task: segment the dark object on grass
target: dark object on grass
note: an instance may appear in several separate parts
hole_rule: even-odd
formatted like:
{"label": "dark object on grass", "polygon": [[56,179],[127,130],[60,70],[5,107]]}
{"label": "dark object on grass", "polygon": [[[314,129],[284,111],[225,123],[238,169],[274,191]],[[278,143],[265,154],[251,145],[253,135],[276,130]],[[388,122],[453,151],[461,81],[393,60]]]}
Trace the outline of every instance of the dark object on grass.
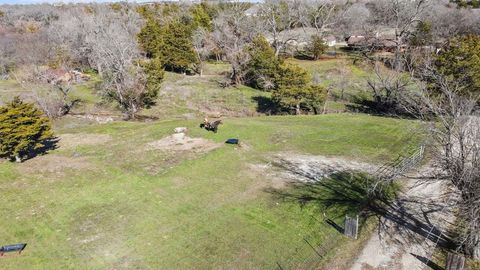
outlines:
{"label": "dark object on grass", "polygon": [[215,121],[212,123],[210,123],[207,118],[205,118],[203,123],[201,125],[200,123],[200,128],[204,128],[208,131],[214,131],[212,132],[217,133],[218,127],[223,122],[220,120]]}
{"label": "dark object on grass", "polygon": [[237,139],[229,139],[224,143],[231,144],[239,144],[239,140]]}
{"label": "dark object on grass", "polygon": [[5,254],[3,253],[18,252],[19,255],[25,248],[27,244],[23,243],[18,244],[8,245],[7,245],[0,247],[0,256],[2,256]]}

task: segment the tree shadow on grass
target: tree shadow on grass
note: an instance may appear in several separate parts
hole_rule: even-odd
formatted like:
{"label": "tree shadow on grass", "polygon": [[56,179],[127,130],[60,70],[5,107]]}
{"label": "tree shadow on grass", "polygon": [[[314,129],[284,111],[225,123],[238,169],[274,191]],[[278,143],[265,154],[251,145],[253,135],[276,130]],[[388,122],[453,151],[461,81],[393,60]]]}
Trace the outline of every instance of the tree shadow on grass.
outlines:
{"label": "tree shadow on grass", "polygon": [[[400,188],[397,184],[384,184],[379,192],[369,192],[377,179],[364,173],[348,172],[335,173],[326,178],[319,178],[312,172],[304,173],[296,168],[282,167],[293,175],[297,175],[299,179],[306,179],[310,181],[292,183],[290,189],[271,189],[265,190],[280,199],[297,203],[303,207],[308,204],[312,204],[325,211],[337,214],[332,219],[342,218],[346,215],[354,215],[359,214],[363,220],[373,216],[379,220],[379,232],[391,234],[391,226],[395,227],[395,236],[410,241],[421,239],[429,239],[438,243],[439,247],[449,248],[453,247],[454,243],[451,238],[431,223],[428,217],[435,212],[441,211],[442,206],[433,203],[425,204],[425,198],[403,200],[397,198]],[[411,210],[414,205],[415,211]]]}
{"label": "tree shadow on grass", "polygon": [[61,140],[57,137],[53,137],[55,138],[49,139],[43,142],[43,146],[42,147],[32,151],[25,155],[24,160],[32,159],[33,158],[37,156],[45,155],[46,154],[49,152],[58,148],[58,142]]}
{"label": "tree shadow on grass", "polygon": [[346,104],[346,110],[350,112],[357,113],[363,113],[377,116],[388,117],[411,119],[416,119],[417,117],[411,113],[406,111],[391,104],[381,104],[372,100],[362,97],[354,96],[351,104]]}
{"label": "tree shadow on grass", "polygon": [[272,98],[264,96],[255,96],[251,99],[258,103],[257,104],[257,112],[262,113],[264,113],[268,115],[272,115],[278,113],[279,111],[278,104],[275,103],[272,99]]}
{"label": "tree shadow on grass", "polygon": [[[360,173],[341,172],[343,173],[336,173],[327,178],[311,181],[313,182],[304,182],[292,183],[289,189],[268,189],[267,191],[282,200],[299,203],[302,207],[308,204],[314,204],[325,211],[335,208],[336,218],[351,214],[361,213],[364,215],[369,215],[373,214],[372,209],[378,209],[381,205],[388,204],[394,197],[394,190],[389,193],[385,192],[383,197],[378,195],[374,196],[369,195],[368,190],[368,175]],[[309,175],[302,175],[302,177],[313,177],[311,174]]]}

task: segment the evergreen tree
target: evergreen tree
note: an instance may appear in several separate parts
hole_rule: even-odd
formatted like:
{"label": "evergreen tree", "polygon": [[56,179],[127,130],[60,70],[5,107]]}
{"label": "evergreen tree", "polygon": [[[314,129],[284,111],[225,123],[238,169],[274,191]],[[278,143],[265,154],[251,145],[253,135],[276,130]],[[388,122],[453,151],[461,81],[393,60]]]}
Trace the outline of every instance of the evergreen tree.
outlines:
{"label": "evergreen tree", "polygon": [[476,35],[470,35],[451,39],[447,45],[437,58],[436,64],[438,69],[441,73],[450,77],[454,80],[462,84],[463,88],[469,93],[475,93],[480,94],[480,36]]}
{"label": "evergreen tree", "polygon": [[313,35],[307,48],[307,51],[311,56],[314,60],[318,60],[324,54],[328,47],[329,46],[325,44],[325,41],[321,37],[317,35]]}
{"label": "evergreen tree", "polygon": [[262,36],[257,36],[247,48],[250,59],[246,65],[246,79],[248,84],[255,88],[265,90],[269,90],[275,88],[275,78],[278,72],[281,61],[275,56],[275,52],[266,39]]}
{"label": "evergreen tree", "polygon": [[142,63],[143,68],[146,75],[146,90],[144,94],[143,100],[144,104],[147,108],[155,103],[155,99],[157,98],[159,90],[160,90],[162,81],[163,81],[165,72],[164,73],[163,65],[162,61],[158,58],[154,58],[149,61]]}
{"label": "evergreen tree", "polygon": [[167,25],[164,28],[161,45],[157,54],[163,61],[165,68],[175,71],[184,72],[191,68],[198,63],[198,60],[193,45],[192,34],[192,30],[190,26],[179,22],[172,22]]}
{"label": "evergreen tree", "polygon": [[[138,35],[138,41],[143,50],[146,52],[148,57],[160,59],[166,69],[179,72],[185,72],[199,63],[193,46],[192,29],[192,22],[188,23],[176,20],[172,20],[164,25],[161,25],[155,17],[154,13],[145,9],[141,9],[140,13],[146,20],[145,24],[142,28]],[[175,11],[175,5],[167,5],[162,11],[168,14]]]}
{"label": "evergreen tree", "polygon": [[17,96],[13,101],[0,108],[0,157],[5,157],[20,162],[26,157],[31,156],[34,152],[45,148],[48,141],[54,138],[49,119],[43,115],[41,111],[35,108],[33,104],[25,103]]}
{"label": "evergreen tree", "polygon": [[326,98],[326,92],[323,87],[309,84],[308,72],[296,65],[288,64],[283,64],[279,70],[276,81],[278,87],[272,93],[272,99],[282,107],[288,110],[294,109],[297,115],[301,114],[302,108],[313,111],[315,113],[319,113],[319,108]]}
{"label": "evergreen tree", "polygon": [[162,29],[161,25],[157,22],[153,16],[146,11],[145,12],[145,16],[146,20],[145,24],[138,34],[138,40],[141,48],[146,52],[148,57],[156,58],[161,56],[159,55],[163,44],[163,36]]}
{"label": "evergreen tree", "polygon": [[195,29],[199,27],[201,27],[209,31],[212,31],[212,19],[208,13],[208,4],[204,2],[200,3],[202,4],[194,5],[191,11],[193,19],[193,21],[192,28]]}

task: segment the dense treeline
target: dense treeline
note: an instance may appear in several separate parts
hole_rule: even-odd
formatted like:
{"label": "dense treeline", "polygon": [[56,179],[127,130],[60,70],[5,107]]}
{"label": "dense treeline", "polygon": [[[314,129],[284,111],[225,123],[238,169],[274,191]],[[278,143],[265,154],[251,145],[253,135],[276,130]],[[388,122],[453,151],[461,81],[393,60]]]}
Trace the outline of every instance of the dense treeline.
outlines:
{"label": "dense treeline", "polygon": [[[100,92],[106,99],[115,100],[127,117],[135,117],[139,110],[154,103],[163,77],[163,70],[189,74],[202,74],[204,61],[221,60],[231,63],[231,71],[223,82],[224,86],[245,84],[264,91],[273,91],[279,111],[296,113],[307,112],[319,113],[308,104],[292,109],[285,100],[281,101],[281,84],[279,80],[283,58],[296,54],[316,60],[326,51],[325,37],[330,34],[341,40],[351,35],[373,36],[387,29],[394,31],[392,38],[400,48],[404,44],[427,46],[443,42],[453,36],[480,32],[478,18],[469,10],[452,8],[448,3],[431,5],[423,10],[415,10],[415,5],[405,2],[400,5],[392,6],[390,1],[366,1],[362,2],[309,0],[296,1],[268,0],[261,4],[211,2],[205,1],[198,4],[158,4],[140,5],[121,3],[106,5],[68,5],[2,6],[0,16],[0,75],[20,78],[29,87],[34,87],[45,79],[45,69],[72,69],[97,72],[103,81]],[[53,102],[38,101],[49,116],[57,117],[68,112],[72,102],[65,99],[65,86],[60,84],[44,87],[36,92],[60,91]],[[314,91],[301,100],[311,99],[318,103],[325,95],[324,89],[315,96]],[[385,98],[377,91],[375,99],[391,108],[390,97]],[[399,8],[399,16],[393,16],[393,8]],[[45,99],[47,95],[39,94],[37,99]]]}

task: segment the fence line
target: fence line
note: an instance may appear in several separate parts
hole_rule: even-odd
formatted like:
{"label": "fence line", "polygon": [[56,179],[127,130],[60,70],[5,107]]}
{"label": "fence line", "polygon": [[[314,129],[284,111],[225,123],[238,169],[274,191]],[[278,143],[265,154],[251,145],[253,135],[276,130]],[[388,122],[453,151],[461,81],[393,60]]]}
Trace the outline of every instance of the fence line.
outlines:
{"label": "fence line", "polygon": [[[375,193],[382,189],[385,183],[389,183],[400,176],[411,170],[421,162],[424,156],[425,152],[425,147],[422,143],[421,146],[408,156],[400,155],[392,162],[386,163],[376,170],[373,174],[376,180],[374,181],[373,186],[369,187],[369,193]],[[367,183],[370,185],[372,183]]]}
{"label": "fence line", "polygon": [[392,162],[387,163],[381,166],[374,174],[377,178],[388,181],[391,181],[412,169],[414,167],[423,159],[425,151],[425,146],[421,145],[419,148],[410,155],[406,157],[401,154],[397,159]]}
{"label": "fence line", "polygon": [[[283,260],[275,262],[278,270],[297,269],[313,269],[321,263],[329,251],[337,245],[338,237],[338,232],[333,232],[333,231],[321,239],[313,239],[313,234],[303,237],[302,240],[295,250],[293,254]],[[382,182],[391,181],[404,174],[416,166],[422,161],[425,153],[425,147],[423,144],[409,155],[401,155],[392,162],[387,163],[381,166],[373,175]],[[356,219],[352,219],[352,226],[354,221],[358,231],[358,216]],[[356,237],[356,232],[351,231],[351,237],[355,239]]]}

